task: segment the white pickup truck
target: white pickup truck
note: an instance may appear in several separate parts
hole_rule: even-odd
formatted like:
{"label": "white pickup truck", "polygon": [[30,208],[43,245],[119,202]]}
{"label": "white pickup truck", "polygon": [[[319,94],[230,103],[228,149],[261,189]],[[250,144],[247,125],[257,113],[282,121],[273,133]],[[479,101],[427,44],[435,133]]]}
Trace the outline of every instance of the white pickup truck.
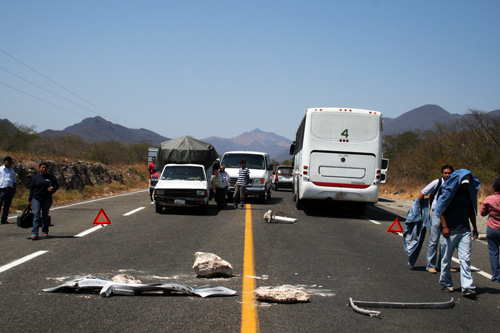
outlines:
{"label": "white pickup truck", "polygon": [[206,171],[204,166],[199,164],[167,164],[160,175],[154,191],[155,207],[157,213],[161,213],[164,207],[198,207],[203,213],[207,213],[208,207],[211,171],[211,167]]}
{"label": "white pickup truck", "polygon": [[212,145],[196,139],[190,136],[183,137],[163,142],[158,150],[158,155],[155,166],[157,170],[161,170],[153,195],[155,203],[155,209],[157,213],[161,213],[164,207],[198,207],[202,212],[206,214],[208,210],[210,183],[212,172],[212,166],[218,155],[215,149]]}

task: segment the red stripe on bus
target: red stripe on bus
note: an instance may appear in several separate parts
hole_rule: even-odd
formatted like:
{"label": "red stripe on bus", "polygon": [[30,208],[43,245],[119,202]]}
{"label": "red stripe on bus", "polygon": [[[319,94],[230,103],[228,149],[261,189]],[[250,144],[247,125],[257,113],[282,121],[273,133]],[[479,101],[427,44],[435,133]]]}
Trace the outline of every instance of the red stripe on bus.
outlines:
{"label": "red stripe on bus", "polygon": [[335,183],[317,182],[312,182],[313,184],[318,186],[333,187],[353,188],[364,189],[370,187],[370,185],[354,184],[349,184]]}

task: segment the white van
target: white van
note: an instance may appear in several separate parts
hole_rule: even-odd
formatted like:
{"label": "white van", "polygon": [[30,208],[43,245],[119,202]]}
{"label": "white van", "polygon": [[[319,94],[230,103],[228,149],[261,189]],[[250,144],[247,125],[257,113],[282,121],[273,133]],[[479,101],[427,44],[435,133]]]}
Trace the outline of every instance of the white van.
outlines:
{"label": "white van", "polygon": [[272,161],[269,154],[263,152],[243,151],[231,151],[225,153],[222,158],[220,164],[225,166],[226,171],[230,177],[230,187],[228,191],[228,196],[231,197],[234,193],[234,186],[237,180],[241,160],[246,160],[246,166],[250,171],[250,184],[247,186],[246,191],[247,196],[260,198],[264,202],[271,198],[272,180],[272,174],[273,168]]}

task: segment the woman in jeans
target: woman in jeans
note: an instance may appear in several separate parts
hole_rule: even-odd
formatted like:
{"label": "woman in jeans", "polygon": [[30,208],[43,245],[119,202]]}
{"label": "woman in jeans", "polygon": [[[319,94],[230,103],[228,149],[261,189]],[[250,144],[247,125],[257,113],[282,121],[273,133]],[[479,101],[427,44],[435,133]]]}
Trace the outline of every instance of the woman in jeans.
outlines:
{"label": "woman in jeans", "polygon": [[28,202],[32,207],[34,215],[33,228],[31,232],[31,239],[37,241],[40,224],[42,224],[42,229],[43,237],[48,238],[50,220],[49,219],[49,210],[52,204],[52,195],[56,192],[59,187],[59,185],[55,177],[48,173],[48,164],[44,162],[39,164],[39,174],[36,174],[33,178],[30,187],[30,192]]}
{"label": "woman in jeans", "polygon": [[500,236],[500,178],[497,178],[494,182],[493,186],[494,194],[489,196],[484,200],[480,210],[481,217],[489,214],[489,217],[487,221],[487,238],[490,257],[490,262],[492,270],[492,276],[491,280],[496,283],[500,283],[500,269],[499,258]]}

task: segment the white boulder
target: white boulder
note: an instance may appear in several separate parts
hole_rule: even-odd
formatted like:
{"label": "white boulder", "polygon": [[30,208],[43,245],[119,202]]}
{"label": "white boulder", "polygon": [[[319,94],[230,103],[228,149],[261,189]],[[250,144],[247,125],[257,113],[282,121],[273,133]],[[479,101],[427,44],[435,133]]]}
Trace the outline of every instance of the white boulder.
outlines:
{"label": "white boulder", "polygon": [[232,265],[215,254],[211,253],[203,252],[195,252],[195,261],[193,265],[193,268],[196,273],[198,277],[204,277],[225,276],[232,277],[233,269]]}
{"label": "white boulder", "polygon": [[284,286],[270,287],[260,287],[254,290],[254,295],[257,300],[262,301],[282,303],[308,302],[310,298],[308,294],[304,291],[294,286],[290,285],[282,285]]}

